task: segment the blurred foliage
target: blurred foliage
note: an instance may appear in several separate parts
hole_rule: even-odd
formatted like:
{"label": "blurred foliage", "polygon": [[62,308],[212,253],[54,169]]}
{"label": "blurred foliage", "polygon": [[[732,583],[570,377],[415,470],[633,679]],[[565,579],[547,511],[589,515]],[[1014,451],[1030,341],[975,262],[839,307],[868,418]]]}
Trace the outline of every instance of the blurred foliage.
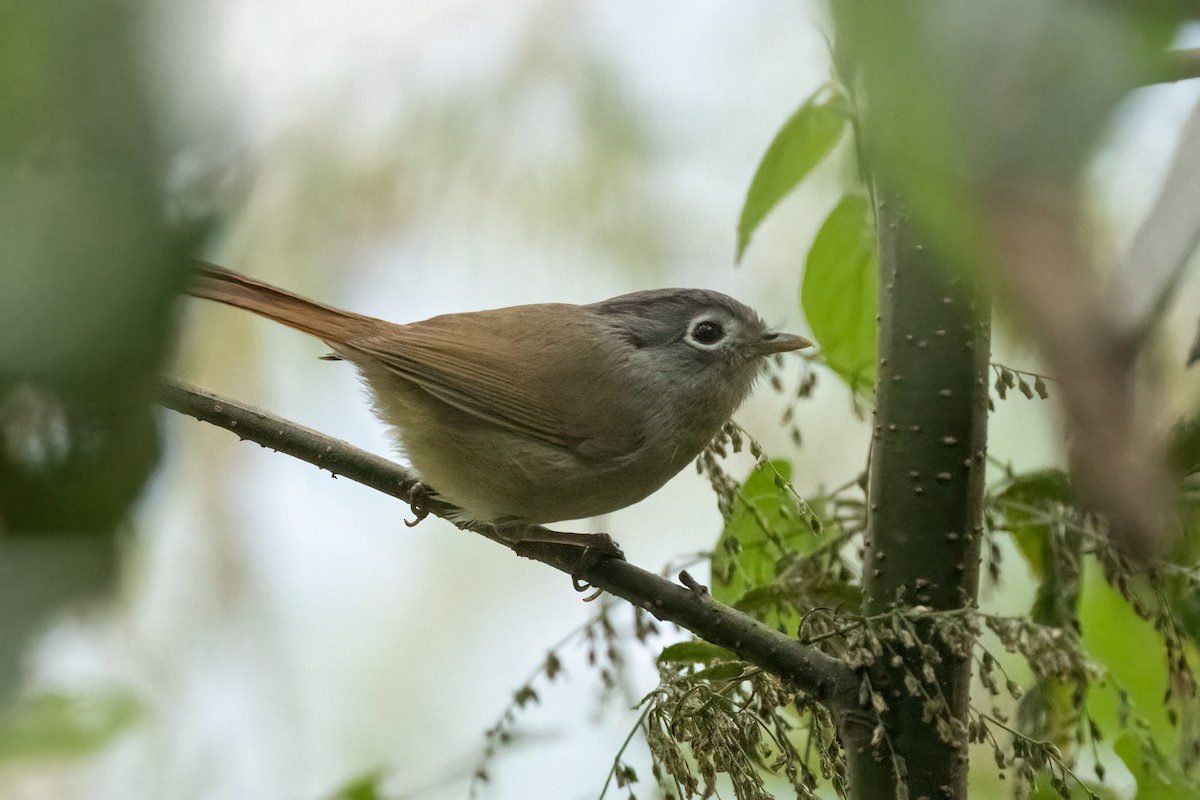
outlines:
{"label": "blurred foliage", "polygon": [[326,798],[326,800],[382,800],[386,797],[381,788],[384,776],[381,771],[375,770],[354,779],[338,789]]}
{"label": "blurred foliage", "polygon": [[859,84],[849,76],[860,76],[871,99],[861,143],[875,176],[904,189],[917,223],[960,261],[973,265],[983,254],[985,208],[977,200],[1016,186],[1076,187],[1084,165],[1093,152],[1117,103],[1136,87],[1150,80],[1163,63],[1165,50],[1181,21],[1171,10],[1147,4],[1030,0],[990,5],[963,0],[882,5],[864,0],[836,0],[832,5],[839,34],[836,59],[849,87]]}
{"label": "blurred foliage", "polygon": [[117,735],[131,726],[140,717],[140,705],[134,696],[118,692],[82,695],[58,693],[38,694],[23,699],[0,715],[0,764],[15,759],[71,758],[86,754],[108,744]]}
{"label": "blurred foliage", "polygon": [[157,441],[151,409],[159,367],[169,346],[172,302],[185,280],[188,242],[167,225],[159,180],[160,154],[138,56],[137,4],[113,1],[82,6],[67,2],[6,5],[0,38],[6,74],[26,75],[27,80],[0,83],[0,108],[7,123],[0,135],[0,215],[6,232],[0,240],[0,426],[4,445],[0,455],[0,518],[10,533],[52,529],[108,531],[121,518],[156,462]]}
{"label": "blurred foliage", "polygon": [[0,708],[10,691],[16,688],[25,645],[55,614],[106,589],[117,571],[120,547],[112,537],[101,536],[92,531],[79,532],[59,532],[52,535],[34,536],[0,535],[0,634]]}
{"label": "blurred foliage", "polygon": [[[23,637],[64,600],[96,590],[111,576],[115,531],[158,461],[158,441],[152,409],[160,366],[170,346],[173,300],[185,280],[191,237],[179,234],[166,218],[160,181],[161,154],[141,61],[139,4],[125,0],[83,4],[54,0],[44,3],[3,5],[0,16],[0,119],[0,219],[5,234],[0,237],[0,557],[9,580],[0,584],[0,605],[6,609],[5,637],[0,643],[0,694],[12,682]],[[46,548],[14,547],[9,537],[61,532],[72,535],[48,539]],[[56,569],[86,557],[103,569]],[[103,546],[85,542],[79,534],[96,536]]]}
{"label": "blurred foliage", "polygon": [[[581,47],[577,32],[588,22],[580,4],[548,4],[532,15],[533,22],[514,31],[513,56],[473,76],[473,67],[452,70],[450,78],[431,80],[424,70],[398,73],[387,86],[394,101],[370,116],[362,130],[345,130],[345,121],[330,124],[329,117],[357,120],[360,107],[343,108],[340,98],[319,97],[304,113],[315,118],[294,126],[262,156],[261,177],[251,186],[235,186],[225,205],[243,204],[230,239],[264,261],[307,265],[316,279],[327,280],[346,240],[364,232],[371,238],[420,224],[427,239],[444,232],[452,246],[463,242],[460,226],[471,219],[474,240],[505,252],[515,237],[535,244],[534,257],[551,257],[565,241],[610,263],[613,269],[634,269],[643,280],[653,280],[670,261],[670,210],[645,176],[658,167],[664,147],[638,92],[611,54],[593,46]],[[229,193],[216,166],[198,195]],[[284,203],[268,188],[274,179],[289,183]],[[212,205],[212,199],[196,198],[196,206]],[[426,54],[424,43],[414,46],[414,53]],[[388,121],[379,131],[372,130],[381,118]],[[279,204],[263,214],[264,204]]]}

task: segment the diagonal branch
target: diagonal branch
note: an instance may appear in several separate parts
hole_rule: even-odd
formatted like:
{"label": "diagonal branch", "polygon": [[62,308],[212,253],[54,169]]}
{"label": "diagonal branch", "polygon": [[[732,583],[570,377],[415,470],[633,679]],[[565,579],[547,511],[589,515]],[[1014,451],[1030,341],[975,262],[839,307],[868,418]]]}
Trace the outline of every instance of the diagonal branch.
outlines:
{"label": "diagonal branch", "polygon": [[679,585],[622,560],[604,559],[594,563],[580,563],[580,548],[566,545],[527,542],[515,545],[499,536],[492,526],[482,523],[464,523],[453,519],[457,509],[441,500],[422,498],[417,478],[398,464],[321,433],[209,391],[178,384],[164,384],[159,398],[163,406],[229,430],[244,439],[292,456],[409,503],[415,502],[435,516],[448,519],[460,528],[476,532],[525,556],[566,573],[642,608],[660,619],[679,625],[710,642],[729,649],[743,659],[777,675],[829,708],[844,726],[857,718],[858,679],[853,669],[836,658],[775,631],[747,615],[715,601],[704,590]]}
{"label": "diagonal branch", "polygon": [[1166,53],[1165,62],[1155,82],[1176,82],[1191,79],[1200,78],[1200,48],[1171,50]]}
{"label": "diagonal branch", "polygon": [[1127,337],[1133,350],[1139,350],[1172,299],[1200,241],[1200,102],[1197,102],[1185,123],[1158,199],[1136,234],[1115,276],[1112,302],[1121,334]]}

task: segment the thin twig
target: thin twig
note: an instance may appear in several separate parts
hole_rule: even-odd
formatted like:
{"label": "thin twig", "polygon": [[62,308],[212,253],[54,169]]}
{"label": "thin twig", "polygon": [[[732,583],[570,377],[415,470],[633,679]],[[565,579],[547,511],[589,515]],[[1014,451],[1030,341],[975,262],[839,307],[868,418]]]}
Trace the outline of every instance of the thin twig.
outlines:
{"label": "thin twig", "polygon": [[650,712],[655,706],[647,704],[617,752],[613,759],[612,765],[608,773],[598,799],[603,800],[614,777],[615,777],[621,763],[621,759],[636,733],[640,730]]}

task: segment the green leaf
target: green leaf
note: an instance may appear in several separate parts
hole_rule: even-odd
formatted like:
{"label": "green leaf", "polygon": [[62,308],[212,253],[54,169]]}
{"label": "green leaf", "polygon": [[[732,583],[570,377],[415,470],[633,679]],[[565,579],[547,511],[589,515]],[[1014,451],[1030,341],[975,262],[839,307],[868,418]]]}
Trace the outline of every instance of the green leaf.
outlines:
{"label": "green leaf", "polygon": [[0,720],[0,763],[17,758],[67,758],[89,753],[105,745],[134,722],[140,713],[140,706],[132,695],[115,692],[98,695],[72,695],[60,693],[41,694],[22,701],[7,711]]}
{"label": "green leaf", "polygon": [[[1107,688],[1097,686],[1087,697],[1088,710],[1105,729],[1114,730],[1121,718],[1117,687],[1123,690],[1135,720],[1140,716],[1148,725],[1140,735],[1149,737],[1168,750],[1174,749],[1180,730],[1170,723],[1163,699],[1171,683],[1167,662],[1164,638],[1154,627],[1154,622],[1140,618],[1119,591],[1107,582],[1102,566],[1089,558],[1085,566],[1079,617],[1083,648],[1091,660],[1102,666],[1107,677]],[[1143,796],[1157,798],[1156,793]],[[1137,770],[1127,762],[1136,775]]]}
{"label": "green leaf", "polygon": [[699,640],[694,640],[675,643],[664,648],[658,658],[659,663],[706,663],[716,661],[726,661],[736,659],[735,655],[724,648]]}
{"label": "green leaf", "polygon": [[1046,469],[1015,477],[1007,487],[996,497],[1003,515],[1003,524],[1036,577],[1043,578],[1045,573],[1045,553],[1050,526],[1042,519],[1043,515],[1052,513],[1054,506],[1068,505],[1073,501],[1069,479],[1064,471],[1057,469]]}
{"label": "green leaf", "polygon": [[791,628],[799,620],[793,611],[780,615],[778,609],[783,608],[783,597],[769,588],[775,584],[782,568],[791,562],[797,554],[809,552],[823,540],[804,519],[809,510],[803,507],[787,485],[791,472],[791,465],[783,459],[757,464],[741,487],[723,533],[716,546],[712,562],[712,595],[717,601],[738,607],[745,599],[757,618],[774,627]]}
{"label": "green leaf", "polygon": [[[1015,477],[997,499],[1005,528],[1038,581],[1030,616],[1034,622],[1064,628],[1075,628],[1080,594],[1080,564],[1083,557],[1083,541],[1077,513],[1072,506],[1072,492],[1068,476],[1059,469],[1047,469]],[[1047,700],[1057,712],[1066,713],[1061,699],[1048,688]],[[1047,720],[1055,715],[1047,711]]]}
{"label": "green leaf", "polygon": [[786,599],[783,592],[779,586],[772,584],[762,586],[756,586],[747,590],[731,603],[734,608],[760,618],[763,613],[778,607]]}
{"label": "green leaf", "polygon": [[1115,740],[1113,747],[1114,751],[1129,770],[1136,782],[1139,797],[1153,798],[1157,800],[1196,800],[1196,787],[1180,769],[1176,760],[1165,756],[1162,752],[1144,742],[1133,732],[1126,732]]}
{"label": "green leaf", "polygon": [[813,168],[829,153],[839,140],[847,123],[844,99],[838,95],[817,103],[815,96],[804,103],[777,133],[757,169],[749,188],[738,225],[736,261],[740,261],[755,230],[777,204],[796,187]]}
{"label": "green leaf", "polygon": [[806,318],[818,342],[826,364],[845,380],[852,390],[860,393],[869,391],[874,382],[877,339],[878,287],[878,258],[876,236],[868,199],[859,194],[847,194],[831,211],[817,234],[807,257],[801,293],[801,301]]}

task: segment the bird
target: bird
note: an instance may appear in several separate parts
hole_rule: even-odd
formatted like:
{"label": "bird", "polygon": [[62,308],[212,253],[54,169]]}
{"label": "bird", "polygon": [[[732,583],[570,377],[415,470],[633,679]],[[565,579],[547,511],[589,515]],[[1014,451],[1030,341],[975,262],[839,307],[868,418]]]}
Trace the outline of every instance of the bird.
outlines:
{"label": "bird", "polygon": [[[770,355],[811,347],[809,339],[769,328],[753,309],[724,294],[704,289],[660,289],[634,292],[589,304],[542,303],[443,315],[401,325],[325,305],[214,264],[200,262],[189,292],[196,296],[243,309],[319,338],[333,350],[332,358],[352,363],[368,388],[375,413],[393,431],[399,448],[429,492],[457,508],[457,521],[491,523],[510,540],[529,539],[531,526],[598,516],[632,505],[654,492],[701,454],[747,396]],[[535,540],[596,547],[597,535],[561,533],[540,528]]]}

